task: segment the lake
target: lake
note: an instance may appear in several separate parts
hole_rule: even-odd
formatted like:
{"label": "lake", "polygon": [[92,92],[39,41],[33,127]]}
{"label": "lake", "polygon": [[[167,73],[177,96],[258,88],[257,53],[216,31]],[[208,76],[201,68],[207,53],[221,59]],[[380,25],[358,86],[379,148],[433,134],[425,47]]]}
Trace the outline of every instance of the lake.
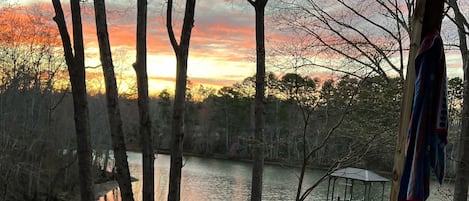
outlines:
{"label": "lake", "polygon": [[[251,164],[245,162],[195,157],[185,157],[185,164],[182,170],[181,193],[181,200],[186,201],[244,201],[249,200],[251,180]],[[265,165],[264,174],[263,200],[273,201],[288,200],[295,200],[298,181],[299,169],[274,165]],[[155,201],[166,201],[167,199],[170,159],[168,155],[159,154],[155,161]],[[142,162],[140,153],[128,152],[128,159],[132,176],[139,180],[132,183],[134,194],[136,201],[140,201],[142,196],[142,173],[141,166]],[[313,190],[307,200],[315,201],[318,200],[326,200],[327,188],[327,180]],[[428,200],[433,201],[441,201],[446,199],[445,193],[448,187],[443,187],[433,184],[431,188],[432,194]],[[304,184],[305,187],[309,186],[317,180],[323,172],[320,170],[310,170],[306,172]],[[100,198],[101,201],[111,201],[116,200],[114,194],[118,194],[117,190],[107,193],[106,199]],[[385,200],[388,200],[390,184],[389,181],[385,188]],[[375,186],[376,194],[381,195],[382,186]],[[373,200],[382,200],[378,196]],[[355,192],[359,191],[354,189]]]}

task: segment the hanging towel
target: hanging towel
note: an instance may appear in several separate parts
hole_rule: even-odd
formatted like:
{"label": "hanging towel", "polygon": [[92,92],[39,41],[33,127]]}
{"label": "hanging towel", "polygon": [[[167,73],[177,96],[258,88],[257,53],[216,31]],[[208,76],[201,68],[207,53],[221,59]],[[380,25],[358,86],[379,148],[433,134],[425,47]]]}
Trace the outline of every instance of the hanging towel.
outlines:
{"label": "hanging towel", "polygon": [[403,173],[401,179],[398,201],[423,201],[427,199],[429,195],[430,169],[432,169],[441,185],[443,180],[445,169],[445,146],[447,143],[448,124],[447,109],[447,84],[445,59],[442,39],[437,31],[425,36],[420,46],[416,59],[415,69],[416,75],[413,104],[411,116],[406,143],[406,155]]}

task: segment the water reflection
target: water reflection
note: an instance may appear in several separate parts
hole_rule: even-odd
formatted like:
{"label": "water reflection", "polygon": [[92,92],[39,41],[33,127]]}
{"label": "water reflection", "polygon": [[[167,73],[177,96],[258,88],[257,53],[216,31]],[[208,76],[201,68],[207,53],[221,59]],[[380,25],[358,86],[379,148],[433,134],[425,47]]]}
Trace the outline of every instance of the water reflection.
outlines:
{"label": "water reflection", "polygon": [[[186,162],[182,172],[181,191],[181,200],[186,201],[205,201],[210,200],[217,201],[221,200],[244,201],[250,199],[251,164],[247,163],[225,160],[210,159],[194,157],[186,157]],[[297,175],[299,170],[294,168],[266,165],[264,171],[263,200],[294,200],[296,195],[296,188],[298,180]],[[155,161],[155,201],[167,201],[170,157],[167,155],[159,155]],[[142,183],[141,154],[137,153],[129,152],[128,157],[131,175],[139,180],[132,183],[135,199],[137,201],[141,201],[142,195]],[[310,195],[307,200],[325,200],[327,192],[327,180],[315,189]],[[317,171],[307,171],[305,178],[304,187],[310,186],[323,172]],[[99,201],[121,201],[116,195],[120,193],[116,190],[109,192],[105,197],[101,197]],[[386,186],[385,201],[389,195],[389,182]],[[432,195],[429,200],[441,200],[436,196]],[[435,193],[437,187],[433,188]]]}
{"label": "water reflection", "polygon": [[[226,200],[239,201],[244,201],[250,198],[251,163],[247,163],[225,160],[210,159],[194,157],[186,157],[185,167],[183,167],[181,185],[181,200],[186,201]],[[298,170],[287,167],[283,167],[266,165],[264,171],[264,185],[263,200],[294,200],[296,191]],[[155,200],[159,201],[163,201],[167,200],[170,156],[166,155],[159,155],[155,161]],[[128,157],[131,175],[139,180],[132,183],[134,194],[136,201],[140,201],[142,196],[142,184],[141,155],[138,153],[129,152]],[[100,201],[121,201],[115,195],[120,193],[115,190],[100,198]],[[324,195],[327,190],[327,183],[317,188],[321,193],[312,194],[310,200],[322,199],[323,198],[320,194]],[[321,173],[308,172],[305,181],[305,186],[312,183]]]}

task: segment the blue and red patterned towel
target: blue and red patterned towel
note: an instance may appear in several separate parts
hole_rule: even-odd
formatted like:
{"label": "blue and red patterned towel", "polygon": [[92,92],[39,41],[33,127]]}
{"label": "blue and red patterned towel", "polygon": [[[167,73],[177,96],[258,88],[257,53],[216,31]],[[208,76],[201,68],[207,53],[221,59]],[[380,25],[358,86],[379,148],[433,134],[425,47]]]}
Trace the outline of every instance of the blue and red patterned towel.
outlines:
{"label": "blue and red patterned towel", "polygon": [[447,116],[447,84],[445,58],[443,44],[442,40],[438,32],[434,32],[424,37],[420,46],[416,59],[416,76],[413,105],[406,144],[406,155],[403,173],[401,180],[398,201],[423,201],[427,199],[429,195],[430,168],[432,168],[439,182],[442,183],[445,170],[445,146],[447,143],[448,114]]}

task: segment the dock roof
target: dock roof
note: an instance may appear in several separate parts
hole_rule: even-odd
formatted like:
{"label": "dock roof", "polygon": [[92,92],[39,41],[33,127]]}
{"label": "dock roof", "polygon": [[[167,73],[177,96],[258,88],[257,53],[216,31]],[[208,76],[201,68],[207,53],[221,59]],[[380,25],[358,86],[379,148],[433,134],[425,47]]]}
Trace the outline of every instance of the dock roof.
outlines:
{"label": "dock roof", "polygon": [[369,170],[357,168],[347,167],[349,168],[340,169],[335,171],[330,175],[333,177],[337,177],[350,179],[362,181],[367,182],[388,182],[389,180]]}

